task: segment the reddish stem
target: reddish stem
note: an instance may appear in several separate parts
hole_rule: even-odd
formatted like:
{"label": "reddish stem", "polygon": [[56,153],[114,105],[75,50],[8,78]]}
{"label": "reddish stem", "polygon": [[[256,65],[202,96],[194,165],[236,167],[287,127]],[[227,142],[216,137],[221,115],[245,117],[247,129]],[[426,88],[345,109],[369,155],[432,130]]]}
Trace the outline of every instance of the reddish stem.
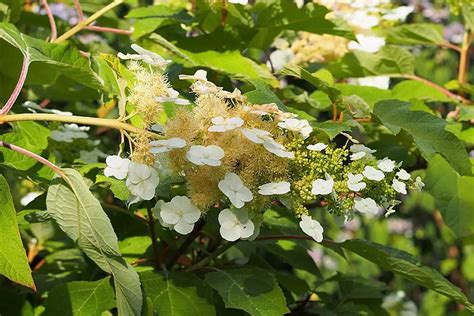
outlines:
{"label": "reddish stem", "polygon": [[31,158],[39,162],[48,167],[61,176],[64,177],[64,174],[60,167],[59,167],[48,160],[34,153],[23,148],[6,142],[0,141],[0,146],[11,150],[14,151]]}
{"label": "reddish stem", "polygon": [[79,21],[83,21],[84,19],[83,11],[82,10],[79,0],[74,0],[74,4],[78,18]]}
{"label": "reddish stem", "polygon": [[11,95],[3,107],[0,111],[0,115],[4,115],[8,113],[11,109],[16,101],[20,93],[26,79],[28,71],[30,61],[28,55],[24,55],[23,62],[19,78],[14,90],[13,91]]}
{"label": "reddish stem", "polygon": [[118,34],[130,36],[132,33],[132,31],[128,30],[119,29],[107,27],[95,26],[87,26],[84,28],[91,31],[100,32],[104,32]]}
{"label": "reddish stem", "polygon": [[57,30],[53,14],[47,2],[47,0],[41,0],[41,2],[45,10],[49,20],[49,22],[51,29],[51,36],[50,41],[54,41],[57,37]]}

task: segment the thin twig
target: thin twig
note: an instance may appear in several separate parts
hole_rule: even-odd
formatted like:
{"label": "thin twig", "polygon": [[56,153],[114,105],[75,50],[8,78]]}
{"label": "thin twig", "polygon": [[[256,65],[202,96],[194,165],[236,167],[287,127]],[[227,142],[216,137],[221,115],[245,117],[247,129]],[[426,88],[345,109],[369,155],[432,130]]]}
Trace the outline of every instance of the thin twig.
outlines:
{"label": "thin twig", "polygon": [[124,0],[115,0],[109,4],[96,12],[88,18],[85,20],[81,21],[76,25],[59,37],[53,42],[58,43],[59,43],[64,41],[75,35],[75,34],[79,32],[110,10],[123,3]]}
{"label": "thin twig", "polygon": [[122,213],[132,217],[133,218],[146,224],[148,224],[148,222],[145,218],[134,213],[128,210],[122,208],[118,206],[106,203],[101,203],[102,207],[105,209]]}
{"label": "thin twig", "polygon": [[396,77],[409,79],[421,82],[429,86],[434,88],[449,97],[459,101],[465,104],[469,104],[473,102],[459,95],[453,93],[447,89],[435,83],[424,78],[420,77],[416,75],[400,74],[393,74],[395,75],[390,75],[390,77]]}
{"label": "thin twig", "polygon": [[155,221],[150,203],[151,202],[147,201],[147,207],[148,221],[150,237],[151,238],[154,257],[156,266],[159,267],[160,265],[160,256],[155,229]]}
{"label": "thin twig", "polygon": [[57,37],[57,30],[56,25],[53,14],[47,2],[47,0],[41,0],[42,5],[44,8],[48,17],[49,22],[51,30],[51,36],[50,41],[53,42]]}
{"label": "thin twig", "polygon": [[136,134],[140,134],[144,133],[153,138],[163,138],[160,135],[134,126],[130,124],[114,119],[98,118],[94,117],[74,116],[39,113],[28,113],[20,114],[4,115],[7,111],[4,113],[0,112],[0,124],[5,123],[19,121],[54,121],[66,123],[74,123],[84,125],[102,126],[130,132]]}
{"label": "thin twig", "polygon": [[48,167],[61,176],[64,177],[64,174],[60,167],[59,167],[53,163],[46,159],[36,154],[21,147],[2,141],[0,141],[0,146],[11,150],[19,153],[35,160],[39,162]]}
{"label": "thin twig", "polygon": [[443,42],[439,44],[440,46],[452,49],[458,52],[461,52],[461,47],[458,46],[450,43],[448,42]]}
{"label": "thin twig", "polygon": [[132,31],[128,30],[114,28],[97,26],[86,26],[84,29],[97,32],[101,32],[119,34],[129,36],[132,34]]}
{"label": "thin twig", "polygon": [[205,266],[210,262],[229,249],[233,246],[239,241],[237,240],[238,241],[231,242],[225,243],[227,244],[222,245],[215,251],[211,254],[195,264],[186,270],[187,271],[193,271],[201,268]]}
{"label": "thin twig", "polygon": [[79,21],[83,21],[84,19],[83,11],[82,10],[79,0],[74,0],[74,4],[75,8],[78,18]]}
{"label": "thin twig", "polygon": [[332,105],[332,121],[335,122],[336,122],[337,118],[337,107],[335,102],[333,102]]}
{"label": "thin twig", "polygon": [[176,251],[170,258],[166,266],[170,270],[173,266],[184,253],[192,243],[194,240],[199,234],[202,228],[205,224],[205,221],[201,219],[196,223],[194,228],[192,232],[189,234]]}
{"label": "thin twig", "polygon": [[30,60],[29,59],[28,55],[23,56],[23,62],[19,78],[17,83],[12,93],[7,101],[3,107],[0,111],[0,115],[4,115],[8,113],[11,109],[16,101],[20,93],[26,79],[29,67]]}

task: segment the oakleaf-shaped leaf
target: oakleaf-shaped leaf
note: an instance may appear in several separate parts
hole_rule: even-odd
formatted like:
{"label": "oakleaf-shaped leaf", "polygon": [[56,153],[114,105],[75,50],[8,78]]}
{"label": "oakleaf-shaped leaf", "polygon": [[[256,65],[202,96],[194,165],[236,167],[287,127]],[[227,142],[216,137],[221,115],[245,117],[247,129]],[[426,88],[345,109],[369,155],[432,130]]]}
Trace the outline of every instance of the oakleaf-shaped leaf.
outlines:
{"label": "oakleaf-shaped leaf", "polygon": [[142,303],[142,298],[139,277],[133,268],[121,257],[116,236],[110,221],[103,210],[99,202],[93,195],[79,172],[72,169],[63,169],[64,175],[64,181],[56,179],[49,188],[47,196],[47,208],[60,227],[69,237],[75,241],[88,257],[92,259],[100,268],[114,277],[119,315],[140,315]]}

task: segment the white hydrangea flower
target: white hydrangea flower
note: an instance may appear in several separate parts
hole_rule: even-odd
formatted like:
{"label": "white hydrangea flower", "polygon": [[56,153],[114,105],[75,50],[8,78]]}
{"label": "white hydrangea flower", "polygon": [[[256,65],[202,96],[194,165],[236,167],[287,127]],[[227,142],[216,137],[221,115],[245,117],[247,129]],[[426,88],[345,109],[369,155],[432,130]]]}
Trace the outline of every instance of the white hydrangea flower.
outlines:
{"label": "white hydrangea flower", "polygon": [[186,145],[186,141],[180,138],[171,138],[169,139],[151,141],[150,144],[153,147],[150,149],[150,153],[155,154],[168,152],[174,149],[184,148]]}
{"label": "white hydrangea flower", "polygon": [[263,144],[264,148],[268,151],[280,157],[294,159],[294,153],[288,152],[283,145],[279,144],[272,138],[270,133],[267,131],[254,128],[250,129],[243,128],[242,132],[245,137],[251,141],[258,144]]}
{"label": "white hydrangea flower", "polygon": [[200,69],[201,70],[197,70],[194,75],[179,75],[179,79],[182,80],[186,80],[203,81],[207,81],[207,71]]}
{"label": "white hydrangea flower", "polygon": [[406,185],[405,183],[400,181],[395,178],[394,177],[392,184],[392,188],[397,192],[403,194],[407,194]]}
{"label": "white hydrangea flower", "polygon": [[125,60],[140,60],[148,64],[159,67],[163,69],[172,61],[170,60],[165,60],[164,58],[157,54],[143,48],[136,44],[132,44],[131,47],[137,54],[128,54],[118,53],[118,58]]}
{"label": "white hydrangea flower", "polygon": [[159,96],[154,98],[156,101],[162,103],[168,102],[177,104],[178,105],[187,105],[191,103],[186,99],[177,97],[179,96],[179,92],[172,88],[169,88],[167,89],[168,97]]}
{"label": "white hydrangea flower", "polygon": [[65,142],[70,143],[77,139],[86,139],[90,136],[85,132],[89,131],[90,127],[86,126],[79,126],[73,123],[74,124],[65,124],[57,129],[51,132],[50,137],[54,140],[60,142]]}
{"label": "white hydrangea flower", "polygon": [[400,6],[393,9],[388,13],[382,16],[383,20],[394,21],[405,21],[409,14],[413,12],[415,8],[413,7],[415,6]]}
{"label": "white hydrangea flower", "polygon": [[258,193],[262,195],[281,195],[290,192],[290,183],[285,181],[280,181],[282,182],[273,182],[265,184],[259,186],[259,189]]}
{"label": "white hydrangea flower", "polygon": [[414,184],[415,188],[419,191],[423,191],[422,190],[425,185],[422,181],[420,177],[416,177]]}
{"label": "white hydrangea flower", "polygon": [[352,50],[357,50],[366,52],[370,53],[374,53],[380,50],[385,44],[385,39],[382,37],[375,36],[371,35],[357,34],[356,36],[357,40],[357,43],[356,41],[352,41],[348,44],[348,48]]}
{"label": "white hydrangea flower", "polygon": [[361,181],[363,180],[363,174],[358,174],[354,175],[351,173],[348,174],[348,179],[347,184],[349,189],[355,192],[358,192],[366,187],[366,183]]}
{"label": "white hydrangea flower", "polygon": [[177,232],[184,235],[190,233],[193,229],[195,224],[199,219],[201,215],[201,211],[197,207],[193,205],[188,197],[184,196],[176,196],[169,202],[165,203],[161,205],[160,216],[163,222],[173,228]]}
{"label": "white hydrangea flower", "polygon": [[253,235],[255,228],[254,223],[250,220],[248,215],[248,211],[244,209],[223,209],[219,214],[218,219],[220,226],[220,233],[223,238],[228,241],[235,241],[242,238],[248,238]]}
{"label": "white hydrangea flower", "polygon": [[369,214],[375,215],[379,212],[379,207],[373,199],[369,198],[355,198],[354,201],[354,209],[359,212]]}
{"label": "white hydrangea flower", "polygon": [[385,172],[391,172],[395,169],[396,165],[395,166],[395,161],[391,160],[386,157],[377,162],[377,167],[381,170]]}
{"label": "white hydrangea flower", "polygon": [[254,128],[250,129],[244,128],[243,130],[242,128],[242,133],[246,138],[255,143],[260,144],[264,144],[264,143],[269,141],[273,141],[273,139],[268,131],[263,130]]}
{"label": "white hydrangea flower", "polygon": [[408,180],[412,177],[411,176],[406,170],[402,169],[400,169],[396,174],[397,177],[402,180]]}
{"label": "white hydrangea flower", "polygon": [[311,133],[313,129],[307,120],[301,120],[293,118],[288,118],[283,121],[278,123],[278,126],[284,129],[285,129],[289,130],[293,132],[300,133],[303,138],[304,139],[308,138]]}
{"label": "white hydrangea flower", "polygon": [[328,147],[328,145],[323,143],[316,143],[318,144],[313,144],[309,145],[306,147],[308,150],[315,151],[322,151]]}
{"label": "white hydrangea flower", "polygon": [[246,187],[238,175],[234,173],[230,172],[225,175],[225,178],[218,183],[218,187],[223,194],[227,196],[232,204],[237,208],[241,208],[244,206],[245,202],[249,202],[253,199],[253,195],[251,191]]}
{"label": "white hydrangea flower", "polygon": [[386,90],[389,88],[390,82],[390,76],[367,76],[369,77],[365,77],[357,78],[349,80],[350,83],[362,86],[366,86],[373,87],[380,89]]}
{"label": "white hydrangea flower", "polygon": [[384,178],[384,174],[382,171],[378,170],[371,166],[366,166],[364,169],[363,173],[364,177],[370,180],[379,181],[380,181]]}
{"label": "white hydrangea flower", "polygon": [[104,175],[108,177],[114,177],[120,180],[122,180],[126,178],[128,173],[130,162],[130,160],[126,158],[122,158],[119,156],[115,155],[111,155],[106,158],[106,162],[107,166],[104,170]]}
{"label": "white hydrangea flower", "polygon": [[303,215],[299,224],[300,227],[304,233],[311,237],[317,242],[322,242],[323,238],[323,234],[324,230],[320,223],[316,220],[312,219],[311,217],[307,215]]}
{"label": "white hydrangea flower", "polygon": [[369,15],[367,11],[363,10],[358,10],[345,15],[345,18],[348,23],[352,26],[367,30],[372,28],[378,25],[380,21],[378,17],[373,15]]}
{"label": "white hydrangea flower", "polygon": [[313,180],[311,193],[315,195],[327,195],[332,193],[334,185],[334,181],[332,177],[327,173],[325,173],[325,176],[326,180],[322,179],[318,179],[314,181]]}
{"label": "white hydrangea flower", "polygon": [[221,160],[224,156],[224,152],[222,148],[218,146],[214,145],[205,146],[199,145],[191,146],[189,150],[186,154],[186,158],[191,162],[197,165],[221,166]]}
{"label": "white hydrangea flower", "polygon": [[285,158],[293,159],[294,157],[294,153],[287,151],[285,147],[281,144],[278,143],[272,139],[271,141],[264,142],[263,145],[266,150],[280,157]]}
{"label": "white hydrangea flower", "polygon": [[209,133],[210,132],[224,132],[228,131],[233,130],[240,127],[244,124],[244,121],[239,117],[224,118],[224,117],[219,116],[211,119],[211,121],[213,125],[208,128]]}
{"label": "white hydrangea flower", "polygon": [[365,157],[368,158],[374,157],[371,154],[377,151],[375,150],[373,150],[361,144],[352,144],[349,149],[353,153],[350,157],[351,160],[358,160]]}
{"label": "white hydrangea flower", "polygon": [[159,177],[156,170],[149,166],[134,162],[129,163],[128,177],[126,181],[126,185],[130,191],[132,195],[140,199],[145,200],[151,200],[155,195],[155,191],[159,183]]}
{"label": "white hydrangea flower", "polygon": [[237,4],[246,5],[248,4],[248,0],[229,0],[229,3]]}

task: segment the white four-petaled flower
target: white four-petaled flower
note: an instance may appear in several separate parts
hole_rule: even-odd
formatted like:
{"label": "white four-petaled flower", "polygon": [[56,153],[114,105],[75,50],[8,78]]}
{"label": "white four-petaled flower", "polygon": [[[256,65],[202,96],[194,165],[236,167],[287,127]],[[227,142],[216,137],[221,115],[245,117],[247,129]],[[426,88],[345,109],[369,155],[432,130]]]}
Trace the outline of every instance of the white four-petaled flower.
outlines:
{"label": "white four-petaled flower", "polygon": [[367,179],[376,181],[380,181],[384,178],[384,174],[382,171],[378,170],[371,166],[366,166],[364,169],[363,174]]}
{"label": "white four-petaled flower", "polygon": [[327,195],[332,193],[334,185],[334,181],[332,177],[327,173],[325,173],[325,176],[326,180],[322,179],[318,179],[314,181],[313,180],[311,193],[315,195]]}
{"label": "white four-petaled flower", "polygon": [[184,148],[186,145],[186,141],[180,138],[171,138],[169,139],[163,140],[151,141],[150,144],[153,147],[150,149],[150,153],[155,154],[161,153],[168,152],[174,149]]}
{"label": "white four-petaled flower", "polygon": [[229,3],[237,4],[246,5],[248,4],[248,0],[229,0]]}
{"label": "white four-petaled flower", "polygon": [[131,162],[129,166],[128,177],[126,181],[126,185],[130,191],[132,195],[139,199],[146,200],[151,200],[155,195],[155,190],[159,183],[159,178],[156,170],[153,168],[146,165],[134,162]]}
{"label": "white four-petaled flower", "polygon": [[406,170],[402,169],[400,169],[396,174],[397,177],[402,180],[408,180],[412,177],[411,176]]}
{"label": "white four-petaled flower", "polygon": [[357,41],[351,41],[348,46],[349,49],[354,50],[358,50],[370,53],[374,53],[380,50],[385,44],[385,38],[376,36],[370,35],[358,34],[356,35]]}
{"label": "white four-petaled flower", "polygon": [[350,151],[354,154],[351,154],[350,159],[353,160],[358,160],[365,157],[367,158],[371,158],[372,156],[371,154],[377,151],[375,150],[373,150],[361,144],[354,144],[350,147]]}
{"label": "white four-petaled flower", "polygon": [[183,98],[179,98],[179,92],[175,90],[172,88],[168,88],[167,90],[168,96],[166,97],[161,96],[155,97],[155,100],[158,102],[162,103],[167,102],[174,103],[178,105],[188,105],[190,102],[187,100]]}
{"label": "white four-petaled flower", "polygon": [[299,224],[300,228],[304,231],[303,232],[311,237],[317,242],[322,242],[323,238],[323,234],[324,230],[320,223],[309,216],[307,215],[303,215]]}
{"label": "white four-petaled flower", "polygon": [[106,158],[106,162],[107,166],[104,170],[104,175],[108,177],[112,177],[112,176],[120,180],[122,180],[126,178],[128,171],[130,163],[130,160],[126,158],[122,158],[116,155],[111,155]]}
{"label": "white four-petaled flower", "polygon": [[396,165],[395,166],[395,161],[391,160],[386,157],[383,159],[378,161],[377,163],[377,167],[381,170],[385,172],[391,172],[395,169]]}
{"label": "white four-petaled flower", "polygon": [[193,80],[197,81],[198,80],[203,81],[207,81],[207,71],[200,69],[201,70],[197,70],[194,75],[179,75],[179,79],[182,80]]}
{"label": "white four-petaled flower", "polygon": [[224,152],[222,148],[218,146],[214,145],[205,146],[199,145],[191,146],[189,150],[186,154],[186,158],[191,162],[197,165],[221,166],[221,160],[224,156]]}
{"label": "white four-petaled flower", "polygon": [[282,182],[273,182],[265,184],[259,186],[259,189],[258,193],[262,195],[281,195],[290,192],[290,183],[285,181],[280,181]]}
{"label": "white four-petaled flower", "polygon": [[378,213],[379,208],[375,201],[373,199],[369,198],[355,198],[354,201],[354,209],[362,213],[365,213],[375,215]]}
{"label": "white four-petaled flower", "polygon": [[293,132],[300,133],[304,140],[305,139],[310,135],[313,130],[313,128],[308,124],[310,123],[306,120],[301,120],[293,118],[288,118],[283,121],[278,123],[278,126],[284,129],[285,129],[289,130]]}
{"label": "white four-petaled flower", "polygon": [[181,234],[189,234],[193,229],[195,224],[199,219],[201,215],[201,211],[197,207],[193,205],[188,197],[184,196],[176,196],[169,202],[161,204],[160,216],[163,222],[169,225],[177,232]]}
{"label": "white four-petaled flower", "polygon": [[253,195],[251,191],[246,187],[238,175],[230,172],[225,175],[225,178],[218,183],[218,187],[229,199],[232,204],[237,208],[241,208],[244,206],[245,202],[249,202],[253,199]]}
{"label": "white four-petaled flower", "polygon": [[220,233],[223,238],[228,241],[235,241],[241,238],[246,238],[250,237],[254,233],[255,227],[253,222],[249,219],[248,215],[248,211],[244,209],[223,209],[219,214],[218,219],[220,226]]}
{"label": "white four-petaled flower", "polygon": [[118,53],[118,57],[125,60],[129,59],[134,60],[140,60],[148,64],[160,67],[161,68],[165,68],[167,64],[171,63],[171,60],[165,60],[164,58],[157,54],[147,50],[143,48],[136,44],[132,44],[131,47],[137,54],[128,54]]}
{"label": "white four-petaled flower", "polygon": [[263,144],[264,148],[268,151],[280,157],[294,159],[294,153],[287,151],[284,146],[278,143],[273,139],[268,131],[263,130],[254,128],[250,129],[245,128],[242,129],[242,133],[246,138],[255,143],[259,144]]}
{"label": "white four-petaled flower", "polygon": [[392,184],[392,188],[397,192],[403,194],[407,194],[406,185],[405,183],[400,181],[395,178],[394,177]]}
{"label": "white four-petaled flower", "polygon": [[224,117],[219,116],[211,119],[211,121],[213,125],[208,128],[209,133],[210,132],[224,132],[228,131],[233,130],[240,127],[244,124],[244,121],[239,117],[224,118]]}
{"label": "white four-petaled flower", "polygon": [[366,183],[361,181],[363,180],[363,174],[358,174],[354,175],[351,173],[348,174],[348,179],[347,184],[349,189],[355,192],[358,192],[366,187]]}
{"label": "white four-petaled flower", "polygon": [[325,149],[329,145],[322,143],[319,143],[315,144],[311,144],[306,147],[308,150],[315,151],[319,151],[319,152]]}

